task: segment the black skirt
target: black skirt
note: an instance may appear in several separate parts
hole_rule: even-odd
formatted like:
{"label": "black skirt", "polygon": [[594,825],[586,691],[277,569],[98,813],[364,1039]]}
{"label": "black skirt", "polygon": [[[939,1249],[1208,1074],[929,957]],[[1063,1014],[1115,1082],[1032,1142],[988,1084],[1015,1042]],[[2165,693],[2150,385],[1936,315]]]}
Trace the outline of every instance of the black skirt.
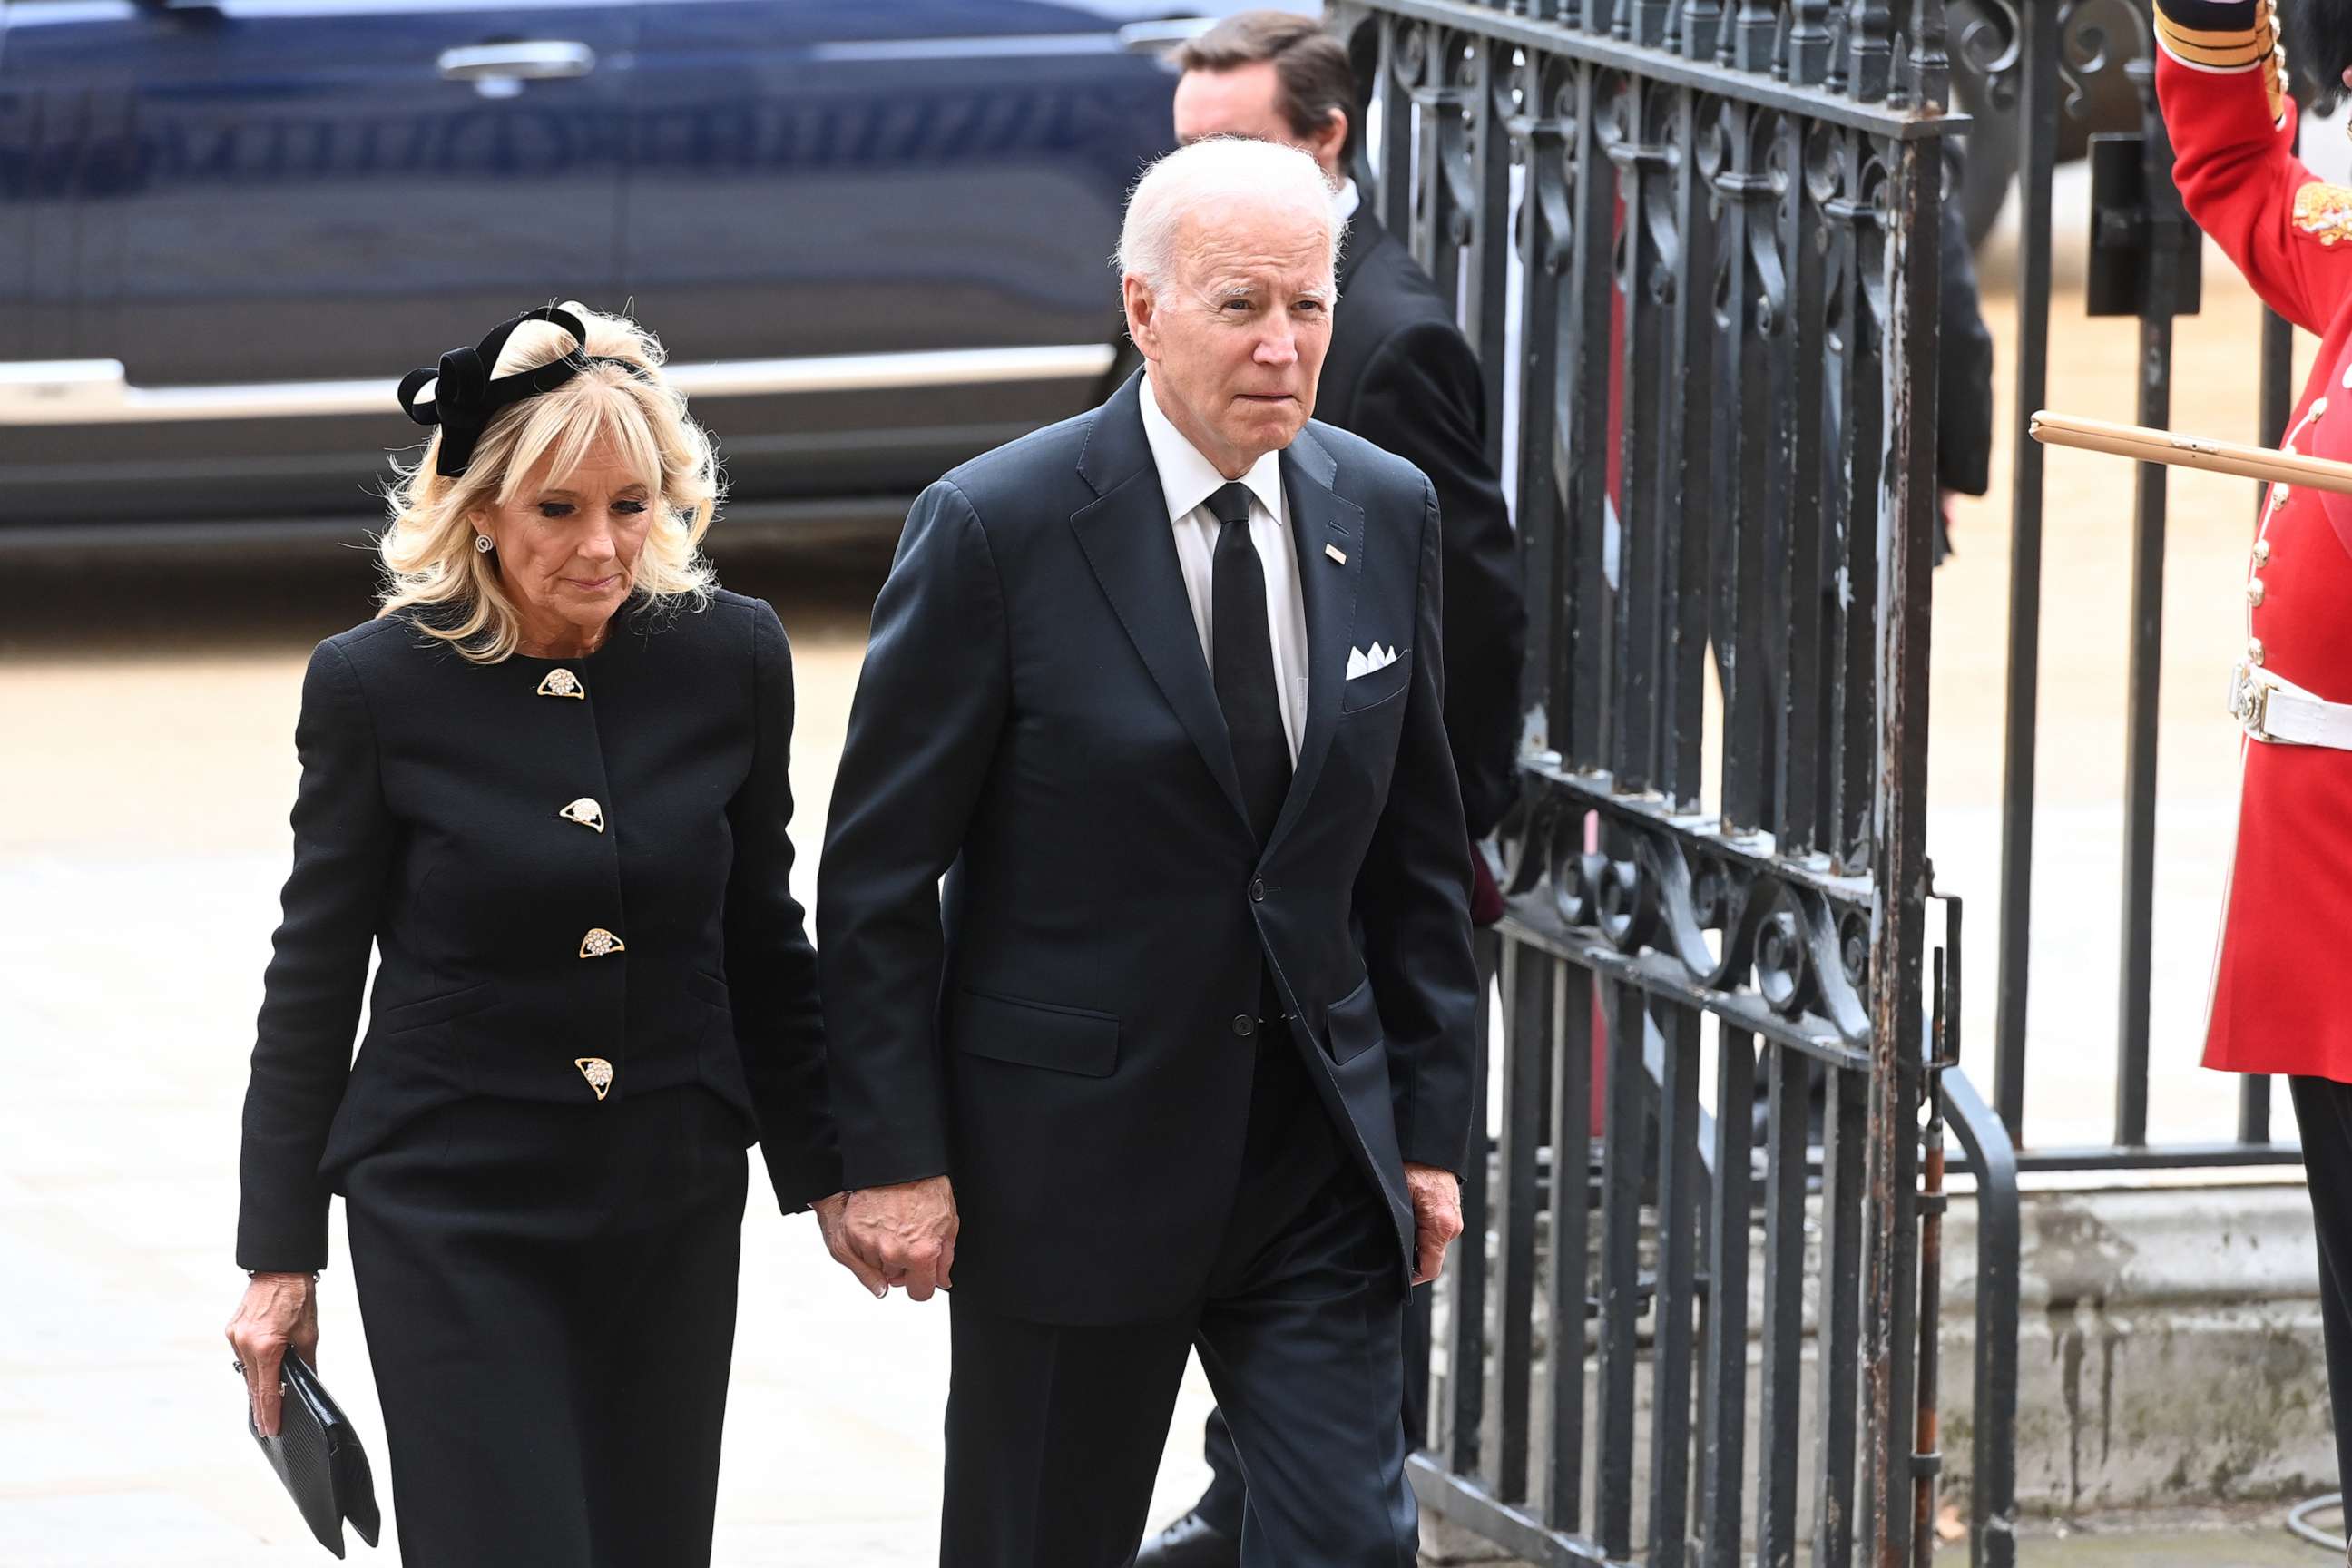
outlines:
{"label": "black skirt", "polygon": [[384,1416],[397,1531],[405,1568],[507,1568],[530,1562],[613,1568],[690,1568],[708,1563],[734,1326],[746,1168],[740,1113],[708,1090],[687,1088],[576,1106],[473,1099],[422,1116],[348,1172],[346,1197],[352,1268]]}

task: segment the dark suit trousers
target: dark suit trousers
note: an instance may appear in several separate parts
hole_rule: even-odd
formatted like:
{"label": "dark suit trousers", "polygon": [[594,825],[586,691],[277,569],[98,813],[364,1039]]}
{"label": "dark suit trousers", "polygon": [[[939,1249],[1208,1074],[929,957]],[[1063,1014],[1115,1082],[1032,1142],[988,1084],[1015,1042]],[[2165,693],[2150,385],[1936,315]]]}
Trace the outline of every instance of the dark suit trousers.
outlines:
{"label": "dark suit trousers", "polygon": [[[1203,1456],[1212,1471],[1212,1480],[1192,1510],[1227,1537],[1238,1537],[1244,1530],[1248,1500],[1244,1469],[1222,1409],[1213,1408],[1204,1424]],[[1503,903],[1485,855],[1477,853],[1473,863],[1473,951],[1479,968],[1481,1005],[1478,1026],[1483,1038],[1486,1027],[1484,999],[1491,995],[1499,958],[1499,940],[1491,929],[1500,920]],[[1428,1364],[1432,1285],[1420,1286],[1405,1315],[1402,1342],[1407,1369]],[[1402,1392],[1402,1420],[1408,1453],[1427,1447],[1427,1387],[1423,1379],[1408,1376],[1401,1380]]]}
{"label": "dark suit trousers", "polygon": [[352,1268],[386,1424],[395,1519],[405,1568],[505,1568],[539,1562],[604,1568],[690,1568],[708,1563],[734,1323],[746,1168],[739,1113],[703,1089],[687,1088],[582,1106],[467,1100],[422,1116],[348,1173],[347,1205]]}
{"label": "dark suit trousers", "polygon": [[[1250,1497],[1242,1462],[1222,1408],[1213,1408],[1204,1424],[1203,1456],[1212,1471],[1212,1479],[1192,1510],[1227,1537],[1238,1537],[1244,1532]],[[1426,1447],[1426,1391],[1414,1380],[1400,1378],[1403,1395],[1402,1424],[1408,1453]],[[1402,1342],[1406,1367],[1425,1364],[1430,1318],[1418,1301],[1414,1310],[1406,1311]],[[1418,1297],[1432,1291],[1434,1286],[1423,1285],[1415,1292]]]}
{"label": "dark suit trousers", "polygon": [[1135,1325],[1065,1327],[1003,1317],[952,1301],[953,1358],[940,1561],[943,1568],[1123,1568],[1140,1537],[1188,1351],[1196,1346],[1231,1426],[1251,1500],[1241,1543],[1244,1568],[1411,1568],[1417,1557],[1417,1510],[1403,1471],[1402,1337],[1405,1295],[1389,1211],[1342,1146],[1286,1029],[1263,1028],[1240,1188],[1205,1299],[1170,1321]]}
{"label": "dark suit trousers", "polygon": [[2341,1486],[2352,1486],[2352,1085],[2311,1076],[2292,1076],[2288,1080],[2300,1133],[2317,1244],[2324,1342]]}

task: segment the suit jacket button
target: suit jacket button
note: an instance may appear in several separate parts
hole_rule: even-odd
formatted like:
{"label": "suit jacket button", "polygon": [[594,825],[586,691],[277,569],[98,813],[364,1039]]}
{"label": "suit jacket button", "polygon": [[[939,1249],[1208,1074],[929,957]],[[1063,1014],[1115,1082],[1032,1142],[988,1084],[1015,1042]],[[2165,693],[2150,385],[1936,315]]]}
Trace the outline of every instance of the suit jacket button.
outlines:
{"label": "suit jacket button", "polygon": [[1255,1030],[1255,1020],[1253,1016],[1245,1013],[1235,1016],[1233,1021],[1233,1030],[1236,1036],[1246,1038],[1252,1037]]}
{"label": "suit jacket button", "polygon": [[1249,896],[1255,901],[1263,901],[1265,897],[1265,887],[1262,879],[1253,879],[1249,888]]}

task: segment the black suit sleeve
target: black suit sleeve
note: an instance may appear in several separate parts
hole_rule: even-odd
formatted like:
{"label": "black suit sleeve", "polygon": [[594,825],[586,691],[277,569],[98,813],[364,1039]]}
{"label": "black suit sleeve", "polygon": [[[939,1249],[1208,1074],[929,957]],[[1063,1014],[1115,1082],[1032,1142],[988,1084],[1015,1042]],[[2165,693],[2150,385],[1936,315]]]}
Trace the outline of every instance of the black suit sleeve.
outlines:
{"label": "black suit sleeve", "polygon": [[789,888],[795,854],[789,831],[794,805],[788,770],[795,708],[790,646],[772,608],[761,602],[754,632],[755,747],[750,776],[727,808],[735,846],[725,909],[726,966],[734,1009],[738,1045],[759,1119],[762,1153],[780,1206],[791,1213],[841,1189],[840,1163],[829,1107],[825,1041],[815,953],[806,933],[803,910]]}
{"label": "black suit sleeve", "polygon": [[1940,488],[1972,496],[1982,496],[1989,488],[1993,429],[1994,343],[1982,314],[1964,205],[1958,198],[1963,184],[1961,138],[1945,138],[1945,180],[1939,242],[1940,278],[1939,375],[1937,415],[1937,481]]}
{"label": "black suit sleeve", "polygon": [[249,1270],[312,1271],[327,1264],[330,1188],[318,1172],[330,1128],[344,1092],[369,960],[383,904],[394,829],[382,794],[374,728],[359,679],[343,652],[330,641],[314,650],[305,678],[295,742],[302,773],[292,815],[295,860],[281,894],[282,917],[268,969],[243,1115],[236,1261]]}
{"label": "black suit sleeve", "polygon": [[1475,357],[1459,332],[1441,321],[1410,322],[1388,338],[1368,363],[1357,394],[1353,433],[1419,466],[1433,485],[1443,521],[1446,657],[1450,674],[1444,719],[1471,837],[1486,837],[1516,796],[1516,761],[1520,733],[1519,679],[1525,645],[1525,613],[1517,542],[1500,483],[1485,453],[1484,387]]}
{"label": "black suit sleeve", "polygon": [[1425,483],[1413,661],[1389,795],[1356,883],[1354,903],[1363,933],[1364,956],[1386,1041],[1398,1142],[1404,1162],[1464,1171],[1472,1121],[1471,1088],[1478,988],[1469,940],[1470,849],[1442,715],[1446,684],[1441,627],[1443,573],[1439,507],[1433,491]]}
{"label": "black suit sleeve", "polygon": [[956,858],[992,763],[1010,699],[1004,604],[993,559],[980,521],[961,489],[942,479],[917,500],[879,597],[836,780],[820,879],[818,919],[834,1104],[847,1184],[866,1187],[923,1179],[949,1170],[938,1008],[945,963],[939,881]]}

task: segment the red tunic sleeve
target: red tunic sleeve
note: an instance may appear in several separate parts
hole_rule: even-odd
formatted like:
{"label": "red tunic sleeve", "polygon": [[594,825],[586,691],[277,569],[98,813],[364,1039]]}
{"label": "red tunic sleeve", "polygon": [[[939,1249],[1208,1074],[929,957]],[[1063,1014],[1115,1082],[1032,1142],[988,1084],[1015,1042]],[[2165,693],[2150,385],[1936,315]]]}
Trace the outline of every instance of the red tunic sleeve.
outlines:
{"label": "red tunic sleeve", "polygon": [[2322,183],[2293,152],[2297,107],[2284,91],[2284,59],[2278,47],[2270,0],[2158,0],[2155,17],[2159,49],[2156,79],[2160,108],[2175,154],[2175,178],[2191,219],[2221,247],[2261,298],[2287,320],[2313,333],[2324,333],[2352,289],[2352,191]]}

